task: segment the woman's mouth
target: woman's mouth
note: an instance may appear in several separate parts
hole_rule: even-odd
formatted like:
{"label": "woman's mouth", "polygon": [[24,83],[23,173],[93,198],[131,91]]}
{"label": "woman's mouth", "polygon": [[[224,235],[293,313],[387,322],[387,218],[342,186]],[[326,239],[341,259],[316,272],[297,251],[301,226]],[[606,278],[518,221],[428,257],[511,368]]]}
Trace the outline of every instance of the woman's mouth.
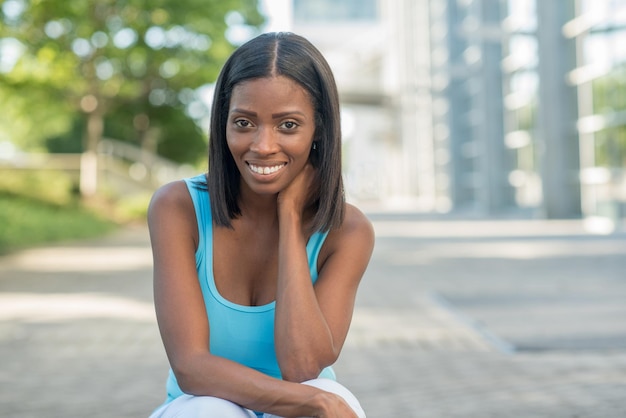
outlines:
{"label": "woman's mouth", "polygon": [[275,173],[284,167],[285,167],[286,163],[283,163],[270,166],[266,166],[256,165],[251,163],[247,163],[251,171],[255,173],[263,175],[267,175]]}

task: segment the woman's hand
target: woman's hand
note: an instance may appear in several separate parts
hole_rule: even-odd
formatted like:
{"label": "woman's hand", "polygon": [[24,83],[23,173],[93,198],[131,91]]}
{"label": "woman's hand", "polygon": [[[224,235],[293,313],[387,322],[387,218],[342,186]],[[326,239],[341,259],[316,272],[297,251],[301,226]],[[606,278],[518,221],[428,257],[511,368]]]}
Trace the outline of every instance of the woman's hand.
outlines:
{"label": "woman's hand", "polygon": [[278,194],[278,206],[279,214],[284,210],[292,210],[299,215],[302,215],[307,206],[311,204],[318,193],[319,185],[316,184],[317,178],[317,170],[308,162],[298,175],[292,181],[289,185]]}
{"label": "woman's hand", "polygon": [[[342,397],[333,393],[320,390],[311,400],[315,412],[309,412],[306,416],[316,418],[365,418],[364,412],[360,415],[354,411]],[[270,418],[280,418],[279,416],[267,413],[263,416]]]}
{"label": "woman's hand", "polygon": [[323,410],[321,414],[316,417],[320,418],[360,418],[343,398],[338,395],[328,392],[323,392],[320,396],[324,397],[323,405]]}

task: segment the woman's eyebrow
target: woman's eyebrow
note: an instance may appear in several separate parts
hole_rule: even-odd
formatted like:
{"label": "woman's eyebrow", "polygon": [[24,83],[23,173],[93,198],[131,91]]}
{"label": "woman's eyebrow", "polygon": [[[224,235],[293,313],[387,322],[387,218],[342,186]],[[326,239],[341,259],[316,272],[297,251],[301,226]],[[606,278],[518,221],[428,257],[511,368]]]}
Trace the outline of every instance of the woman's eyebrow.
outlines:
{"label": "woman's eyebrow", "polygon": [[257,116],[257,113],[252,111],[238,108],[235,108],[230,110],[230,113],[239,113],[251,116]]}
{"label": "woman's eyebrow", "polygon": [[277,119],[277,118],[281,118],[287,116],[295,115],[299,115],[303,117],[307,116],[302,112],[298,110],[294,110],[292,111],[286,111],[272,114],[272,118]]}
{"label": "woman's eyebrow", "polygon": [[[302,117],[306,117],[305,113],[301,111],[297,110],[291,110],[287,111],[279,112],[271,115],[273,119],[277,119],[288,116],[297,115]],[[230,109],[230,113],[235,113],[242,114],[250,116],[259,116],[256,112],[249,110],[238,108]]]}

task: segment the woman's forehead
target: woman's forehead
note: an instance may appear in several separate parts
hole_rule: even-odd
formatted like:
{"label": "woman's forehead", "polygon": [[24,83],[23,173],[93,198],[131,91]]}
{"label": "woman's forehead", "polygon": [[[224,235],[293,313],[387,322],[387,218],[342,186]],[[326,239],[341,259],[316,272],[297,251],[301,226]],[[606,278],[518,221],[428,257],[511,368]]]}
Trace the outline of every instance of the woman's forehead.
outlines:
{"label": "woman's forehead", "polygon": [[243,81],[235,85],[230,100],[230,108],[237,107],[243,104],[254,105],[266,105],[291,104],[313,108],[313,104],[310,95],[306,89],[298,83],[288,77],[282,76],[273,76],[271,77],[256,78]]}

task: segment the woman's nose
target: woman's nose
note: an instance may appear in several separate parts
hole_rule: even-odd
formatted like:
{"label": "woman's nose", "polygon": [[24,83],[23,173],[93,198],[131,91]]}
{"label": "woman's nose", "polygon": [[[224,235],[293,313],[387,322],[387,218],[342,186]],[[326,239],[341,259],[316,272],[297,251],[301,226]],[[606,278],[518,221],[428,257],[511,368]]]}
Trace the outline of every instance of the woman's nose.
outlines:
{"label": "woman's nose", "polygon": [[250,149],[255,152],[259,154],[265,155],[270,154],[277,152],[278,145],[276,132],[271,128],[259,128],[251,145]]}

